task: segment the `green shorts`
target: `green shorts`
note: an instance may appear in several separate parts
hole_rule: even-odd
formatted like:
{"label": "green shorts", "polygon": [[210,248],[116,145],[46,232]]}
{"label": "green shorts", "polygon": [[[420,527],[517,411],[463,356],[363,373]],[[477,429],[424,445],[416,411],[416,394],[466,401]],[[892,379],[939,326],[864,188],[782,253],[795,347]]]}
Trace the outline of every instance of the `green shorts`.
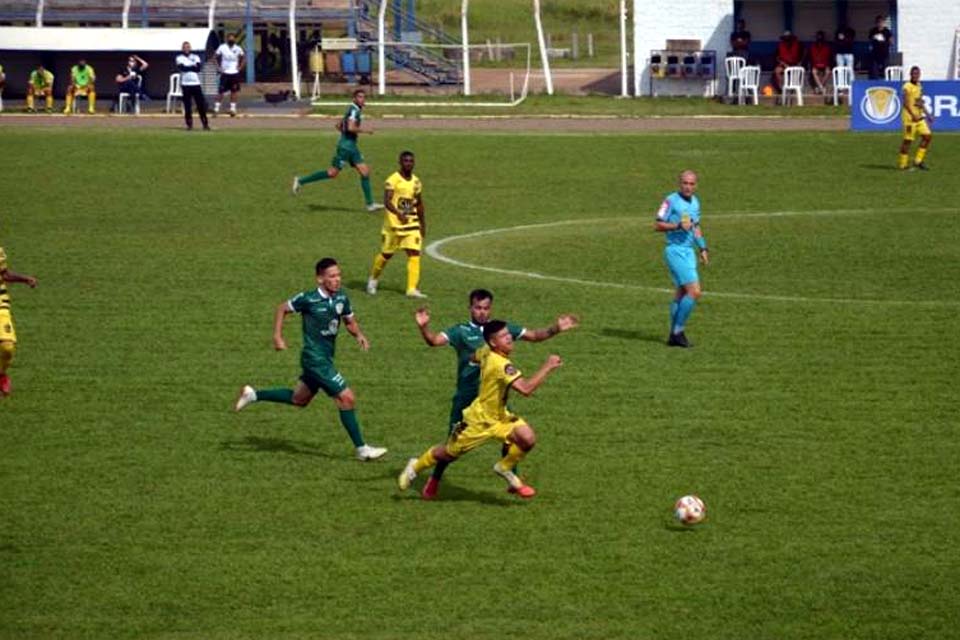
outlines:
{"label": "green shorts", "polygon": [[327,364],[318,364],[304,365],[300,379],[310,390],[314,395],[321,389],[330,397],[336,397],[350,386],[342,374],[336,370],[332,363]]}
{"label": "green shorts", "polygon": [[360,164],[364,164],[364,159],[356,143],[352,141],[342,140],[338,143],[335,153],[331,162],[331,166],[341,171],[346,163],[354,167]]}

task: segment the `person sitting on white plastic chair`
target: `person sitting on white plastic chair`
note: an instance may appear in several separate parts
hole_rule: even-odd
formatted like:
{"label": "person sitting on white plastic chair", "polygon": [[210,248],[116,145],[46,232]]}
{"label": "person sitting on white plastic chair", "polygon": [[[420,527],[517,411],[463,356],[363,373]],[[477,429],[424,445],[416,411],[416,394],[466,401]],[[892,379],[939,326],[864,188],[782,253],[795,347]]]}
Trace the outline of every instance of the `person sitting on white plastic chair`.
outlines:
{"label": "person sitting on white plastic chair", "polygon": [[816,93],[822,95],[826,93],[826,86],[831,73],[830,63],[832,56],[831,46],[825,41],[825,34],[822,30],[816,32],[815,40],[810,46],[808,50],[808,57],[810,64],[811,83]]}
{"label": "person sitting on white plastic chair", "polygon": [[803,48],[797,37],[789,30],[785,30],[782,35],[776,49],[776,62],[773,73],[772,81],[774,88],[778,93],[783,89],[783,80],[784,70],[788,67],[798,66],[801,62],[803,57]]}
{"label": "person sitting on white plastic chair", "polygon": [[120,97],[126,95],[133,101],[135,112],[139,113],[139,96],[141,89],[143,76],[142,73],[150,66],[143,59],[133,53],[128,58],[125,64],[115,78],[117,85],[117,90],[118,100],[116,109],[118,113],[122,112],[124,104]]}

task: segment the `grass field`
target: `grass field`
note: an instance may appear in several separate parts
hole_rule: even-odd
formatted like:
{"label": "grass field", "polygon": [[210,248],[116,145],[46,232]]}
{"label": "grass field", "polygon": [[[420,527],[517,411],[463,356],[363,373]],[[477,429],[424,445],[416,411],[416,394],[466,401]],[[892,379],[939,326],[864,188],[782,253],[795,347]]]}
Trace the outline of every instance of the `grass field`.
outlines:
{"label": "grass field", "polygon": [[[498,228],[500,233],[451,240],[438,248],[446,259],[544,277],[481,271],[426,258],[423,283],[438,330],[466,318],[466,292],[479,285],[494,289],[496,314],[538,328],[563,311],[582,315],[582,328],[544,344],[518,346],[516,363],[529,374],[553,351],[566,363],[532,399],[513,399],[514,408],[537,428],[541,441],[521,469],[541,494],[528,504],[509,497],[491,471],[495,448],[476,451],[449,470],[438,503],[398,494],[394,480],[406,460],[443,436],[456,365],[451,350],[425,348],[411,319],[416,304],[402,297],[403,261],[391,263],[375,299],[361,292],[379,236],[379,218],[360,211],[360,190],[353,175],[288,194],[289,176],[324,165],[335,145],[333,135],[295,132],[62,131],[3,127],[1,240],[14,270],[39,276],[39,288],[11,287],[20,345],[12,373],[15,394],[0,403],[0,637],[5,638],[782,638],[954,638],[960,625],[960,501],[956,410],[960,209],[960,137],[939,135],[928,158],[933,172],[892,171],[897,137],[842,134],[487,135],[386,132],[363,141],[379,185],[403,147],[417,151],[433,240]],[[374,344],[366,354],[342,334],[337,361],[358,395],[358,413],[370,442],[391,448],[381,463],[356,463],[331,403],[321,399],[305,410],[262,404],[235,415],[229,410],[239,385],[284,386],[298,376],[299,325],[288,321],[289,352],[271,350],[271,321],[275,304],[312,284],[312,265],[322,255],[338,256],[361,325]],[[692,351],[666,349],[668,283],[651,214],[685,167],[697,168],[713,264],[701,271],[706,294],[688,327]],[[689,530],[672,524],[670,506],[683,493],[701,494],[709,509],[708,522]]]}

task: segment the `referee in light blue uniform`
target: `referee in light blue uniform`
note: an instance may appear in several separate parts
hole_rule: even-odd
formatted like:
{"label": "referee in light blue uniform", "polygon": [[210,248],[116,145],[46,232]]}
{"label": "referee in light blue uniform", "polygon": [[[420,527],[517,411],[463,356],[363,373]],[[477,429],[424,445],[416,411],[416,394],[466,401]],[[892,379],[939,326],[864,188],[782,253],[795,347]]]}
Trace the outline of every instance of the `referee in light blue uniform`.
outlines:
{"label": "referee in light blue uniform", "polygon": [[675,296],[670,308],[670,334],[667,345],[686,348],[692,346],[685,336],[684,330],[688,319],[702,293],[697,268],[697,251],[704,266],[710,262],[706,241],[700,228],[700,203],[695,193],[697,186],[697,174],[689,169],[680,174],[678,190],[666,196],[656,215],[655,230],[665,234],[666,244],[664,251],[664,258],[676,289]]}

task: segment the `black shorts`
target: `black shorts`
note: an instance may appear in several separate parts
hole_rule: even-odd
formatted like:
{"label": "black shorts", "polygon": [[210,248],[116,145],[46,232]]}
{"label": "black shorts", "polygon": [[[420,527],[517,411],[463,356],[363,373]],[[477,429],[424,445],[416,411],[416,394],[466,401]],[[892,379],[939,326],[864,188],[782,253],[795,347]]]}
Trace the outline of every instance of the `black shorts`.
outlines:
{"label": "black shorts", "polygon": [[221,74],[219,81],[219,93],[233,92],[237,92],[240,90],[241,76],[238,72],[234,74]]}

